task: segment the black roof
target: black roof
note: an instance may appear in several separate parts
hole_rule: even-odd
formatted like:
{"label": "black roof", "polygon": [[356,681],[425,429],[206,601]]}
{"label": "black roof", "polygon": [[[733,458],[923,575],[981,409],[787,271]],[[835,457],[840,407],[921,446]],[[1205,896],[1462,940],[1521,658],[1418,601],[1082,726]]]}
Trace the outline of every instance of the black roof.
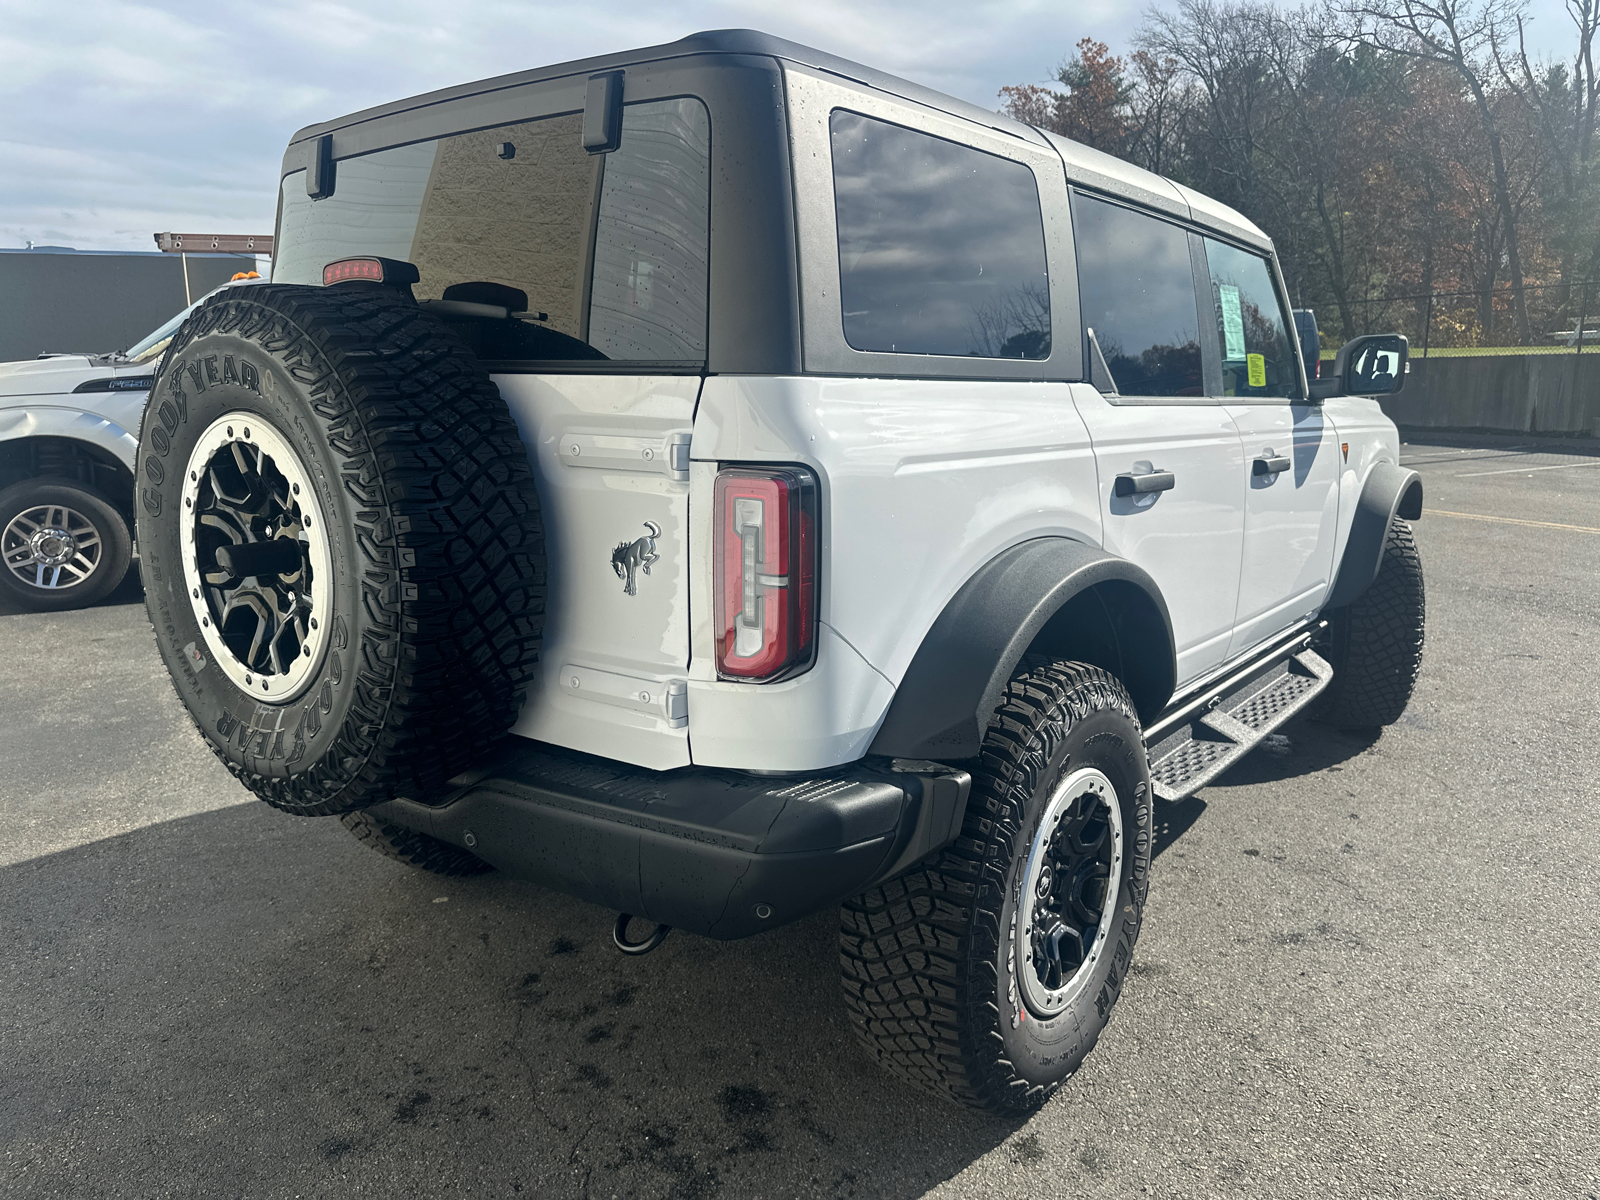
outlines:
{"label": "black roof", "polygon": [[699,32],[670,43],[557,64],[447,88],[367,109],[302,129],[291,138],[291,144],[379,118],[448,101],[547,80],[626,67],[630,65],[692,55],[756,55],[783,59],[824,71],[875,89],[1036,142],[1041,138],[1031,127],[992,111],[861,64],[755,30],[735,29]]}

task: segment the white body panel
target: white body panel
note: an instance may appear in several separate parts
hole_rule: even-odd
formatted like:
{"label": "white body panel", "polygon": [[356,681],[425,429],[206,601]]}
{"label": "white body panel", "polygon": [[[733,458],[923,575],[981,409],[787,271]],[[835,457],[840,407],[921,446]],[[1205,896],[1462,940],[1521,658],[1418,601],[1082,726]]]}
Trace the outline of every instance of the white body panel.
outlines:
{"label": "white body panel", "polygon": [[[1015,543],[1055,535],[1100,544],[1095,467],[1088,436],[1065,384],[1039,382],[715,377],[705,383],[695,424],[694,545],[709,546],[712,464],[719,461],[802,463],[816,471],[822,490],[820,649],[813,669],[782,685],[716,684],[708,597],[698,590],[691,601],[697,614],[689,692],[690,738],[696,764],[797,770],[848,761],[864,753],[926,632],[951,597],[982,565]],[[709,590],[711,562],[695,569],[694,588]]]}
{"label": "white body panel", "polygon": [[[1088,385],[1016,382],[763,377],[517,376],[498,377],[537,469],[547,533],[550,587],[542,672],[514,733],[657,769],[690,764],[770,771],[817,770],[865,755],[923,638],[949,600],[985,563],[1021,540],[1054,535],[1098,545],[1147,569],[1164,593],[1177,641],[1179,691],[1193,686],[1272,633],[1314,612],[1326,596],[1362,480],[1373,462],[1397,459],[1396,436],[1374,402],[1342,399],[1332,403],[1361,434],[1345,465],[1331,415],[1314,405],[1112,404]],[[818,652],[810,671],[769,686],[717,680],[711,612],[713,487],[719,463],[803,463],[818,474],[822,506]],[[646,528],[656,526],[656,560],[630,597],[611,563],[611,549]],[[1146,504],[1113,495],[1114,476],[1141,461],[1176,474],[1177,486]],[[1252,486],[1252,457],[1280,443],[1296,468],[1269,486]],[[671,469],[669,446],[690,433],[688,476]]]}
{"label": "white body panel", "polygon": [[[1339,510],[1340,449],[1338,435],[1320,406],[1285,401],[1268,403],[1224,403],[1243,440],[1246,486],[1244,539],[1237,613],[1229,657],[1239,654],[1315,613],[1331,588]],[[1292,459],[1292,469],[1272,476],[1253,475],[1254,459],[1275,454]]]}
{"label": "white body panel", "polygon": [[[657,769],[687,765],[690,759],[684,700],[689,657],[689,488],[686,449],[700,378],[598,375],[497,375],[496,380],[530,452],[540,495],[546,537],[548,592],[541,669],[513,733]],[[613,563],[613,552],[641,540],[654,542],[652,562],[643,546],[632,571],[634,595]]]}
{"label": "white body panel", "polygon": [[[1237,429],[1227,411],[1216,403],[1112,403],[1091,385],[1073,384],[1071,389],[1091,437],[1099,467],[1099,505],[1104,518],[1104,549],[1139,566],[1152,576],[1166,600],[1175,638],[1179,687],[1221,663],[1227,654],[1239,590],[1248,469]],[[1147,496],[1115,497],[1114,476],[1134,470],[1139,462],[1176,475],[1174,488]]]}

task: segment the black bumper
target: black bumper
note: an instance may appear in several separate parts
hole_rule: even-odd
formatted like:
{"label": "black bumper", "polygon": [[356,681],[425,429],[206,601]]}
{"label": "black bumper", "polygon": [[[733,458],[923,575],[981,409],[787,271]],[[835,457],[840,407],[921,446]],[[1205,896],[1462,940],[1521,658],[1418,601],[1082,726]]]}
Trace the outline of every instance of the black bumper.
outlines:
{"label": "black bumper", "polygon": [[368,810],[372,815],[464,847],[502,871],[610,908],[721,940],[745,937],[817,912],[898,873],[953,840],[961,828],[971,779],[966,771],[929,762],[872,758],[814,775],[769,777],[695,766],[659,773],[512,737],[505,748],[481,769],[458,779],[456,790],[437,806],[399,799]]}

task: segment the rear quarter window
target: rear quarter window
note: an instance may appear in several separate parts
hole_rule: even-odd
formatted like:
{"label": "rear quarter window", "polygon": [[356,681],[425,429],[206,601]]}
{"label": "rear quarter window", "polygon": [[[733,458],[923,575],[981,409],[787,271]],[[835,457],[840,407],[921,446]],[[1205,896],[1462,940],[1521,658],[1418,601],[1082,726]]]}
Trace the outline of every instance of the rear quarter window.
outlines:
{"label": "rear quarter window", "polygon": [[1039,192],[1027,165],[890,123],[836,108],[829,120],[841,287],[840,294],[844,338],[854,350],[971,357],[1041,359],[1049,356],[1051,338],[1049,284]]}

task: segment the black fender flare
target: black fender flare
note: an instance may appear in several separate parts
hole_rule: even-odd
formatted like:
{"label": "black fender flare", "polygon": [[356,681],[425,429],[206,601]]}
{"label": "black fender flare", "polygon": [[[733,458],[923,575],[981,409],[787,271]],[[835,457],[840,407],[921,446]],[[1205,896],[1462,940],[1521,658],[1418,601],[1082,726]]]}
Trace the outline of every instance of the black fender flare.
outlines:
{"label": "black fender flare", "polygon": [[1417,472],[1389,463],[1378,463],[1370,469],[1361,490],[1342,560],[1324,608],[1335,609],[1349,604],[1373,583],[1379,571],[1388,530],[1395,516],[1408,520],[1418,520],[1422,514],[1423,488],[1421,477]]}
{"label": "black fender flare", "polygon": [[1093,546],[1061,537],[1043,537],[1017,544],[988,562],[955,594],[929,629],[902,680],[868,753],[943,761],[977,756],[990,718],[1020,660],[1055,615],[1075,597],[1102,583],[1138,590],[1147,623],[1164,626],[1165,652],[1154,656],[1157,664],[1139,707],[1146,720],[1169,699],[1176,677],[1171,619],[1158,585],[1142,568]]}

